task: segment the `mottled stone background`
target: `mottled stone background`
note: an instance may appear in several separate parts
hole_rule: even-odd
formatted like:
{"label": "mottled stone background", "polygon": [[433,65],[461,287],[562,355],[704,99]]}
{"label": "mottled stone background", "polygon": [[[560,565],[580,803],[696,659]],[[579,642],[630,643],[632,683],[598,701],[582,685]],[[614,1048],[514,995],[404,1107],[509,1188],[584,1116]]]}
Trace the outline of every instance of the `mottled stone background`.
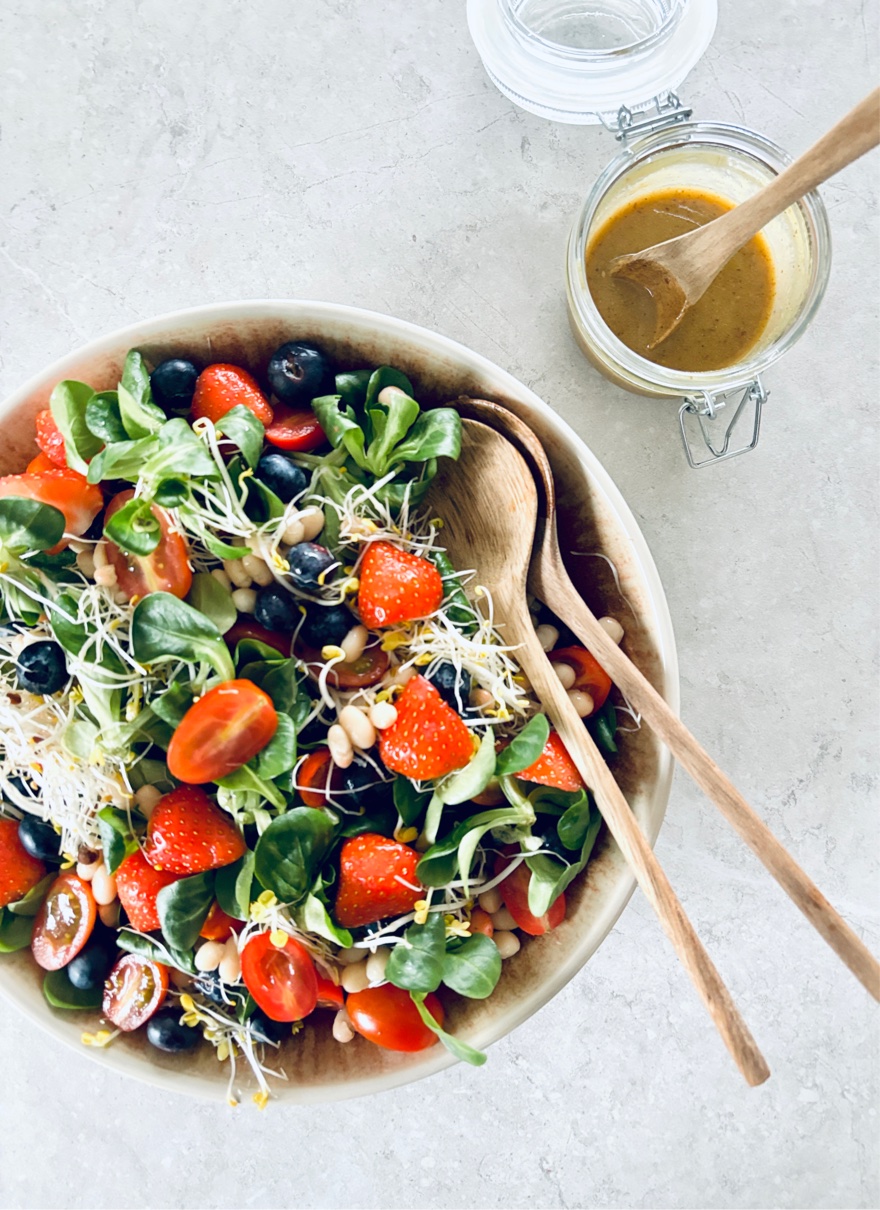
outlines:
{"label": "mottled stone background", "polygon": [[[517,110],[488,83],[467,34],[463,4],[454,0],[250,0],[249,4],[160,0],[4,0],[1,6],[0,383],[4,392],[80,342],[144,316],[206,301],[263,296],[311,297],[367,306],[435,328],[485,353],[536,389],[582,434],[614,476],[643,526],[666,587],[680,647],[684,716],[834,902],[878,948],[878,731],[877,154],[824,187],[836,253],[826,302],[810,333],[768,377],[772,395],[759,451],[719,469],[690,472],[680,450],[674,408],[628,396],[599,379],[582,361],[565,326],[562,261],[567,229],[587,187],[614,150],[610,136],[588,128],[554,126]],[[752,1092],[741,1083],[640,895],[589,966],[543,1011],[495,1048],[482,1071],[458,1067],[432,1080],[373,1099],[316,1109],[227,1110],[131,1084],[61,1047],[6,1008],[0,1022],[0,1199],[6,1207],[870,1207],[878,1205],[877,1018],[862,991],[685,777],[677,778],[658,852],[774,1068],[771,1082]],[[747,123],[797,153],[874,85],[878,67],[877,8],[863,0],[723,0],[716,39],[682,90],[700,117]]]}

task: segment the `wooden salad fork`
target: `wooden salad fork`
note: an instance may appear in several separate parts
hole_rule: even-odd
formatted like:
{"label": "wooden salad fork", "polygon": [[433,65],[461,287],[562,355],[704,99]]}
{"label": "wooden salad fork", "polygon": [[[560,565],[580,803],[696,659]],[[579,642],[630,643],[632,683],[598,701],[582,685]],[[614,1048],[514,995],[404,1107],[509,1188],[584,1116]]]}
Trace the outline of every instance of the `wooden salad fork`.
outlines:
{"label": "wooden salad fork", "polygon": [[631,809],[553,669],[537,637],[527,605],[527,580],[538,515],[537,489],[530,468],[512,444],[494,429],[465,417],[462,427],[462,451],[458,462],[446,461],[430,490],[431,507],[444,518],[443,540],[451,558],[458,567],[479,567],[479,583],[491,594],[495,617],[507,642],[516,649],[517,660],[584,780],[592,790],[604,820],[693,981],[729,1051],[749,1084],[758,1085],[769,1077],[769,1069],[720,976],[696,934]]}
{"label": "wooden salad fork", "polygon": [[867,947],[833,907],[648,680],[604,630],[571,581],[560,553],[555,516],[556,506],[553,473],[542,445],[528,425],[508,409],[492,402],[463,397],[454,403],[463,417],[478,420],[502,432],[526,458],[543,493],[543,514],[539,522],[528,578],[529,590],[557,614],[588,648],[621,691],[743,839],[818,932],[876,1000],[880,998],[880,965]]}

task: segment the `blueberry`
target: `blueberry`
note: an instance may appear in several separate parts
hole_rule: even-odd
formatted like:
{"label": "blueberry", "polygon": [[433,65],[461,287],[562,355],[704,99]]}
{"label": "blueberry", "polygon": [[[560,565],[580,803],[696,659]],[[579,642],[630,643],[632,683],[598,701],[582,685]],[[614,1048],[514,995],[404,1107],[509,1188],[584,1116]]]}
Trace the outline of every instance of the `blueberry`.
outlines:
{"label": "blueberry", "polygon": [[337,802],[341,809],[352,811],[373,808],[390,796],[392,782],[384,780],[374,767],[367,763],[353,763],[347,769],[334,771],[332,795],[339,795]]}
{"label": "blueberry", "polygon": [[222,983],[218,976],[212,973],[208,972],[202,974],[194,981],[193,985],[196,990],[200,992],[208,999],[217,1004],[225,1004],[222,988]]}
{"label": "blueberry", "polygon": [[327,548],[313,542],[302,542],[290,549],[287,556],[292,581],[299,589],[314,592],[324,586],[324,576],[338,561]]}
{"label": "blueberry", "polygon": [[146,1031],[148,1042],[159,1050],[171,1053],[175,1053],[191,1049],[198,1041],[200,1034],[197,1028],[180,1024],[179,1012],[172,1010],[164,1010],[157,1013],[147,1021]]}
{"label": "blueberry", "polygon": [[311,648],[319,650],[326,645],[339,645],[355,623],[353,615],[345,606],[335,606],[323,607],[312,604],[308,609],[299,634],[303,642]]}
{"label": "blueberry", "polygon": [[152,395],[156,404],[166,412],[179,413],[188,411],[191,404],[199,372],[191,362],[180,359],[169,359],[159,364],[150,376]]}
{"label": "blueberry", "polygon": [[279,401],[290,404],[309,405],[312,399],[332,391],[334,384],[333,377],[328,360],[322,351],[313,346],[298,342],[287,342],[278,348],[269,362],[268,377],[272,390]]}
{"label": "blueberry", "polygon": [[32,857],[42,861],[58,861],[60,856],[59,849],[60,836],[51,825],[32,815],[25,815],[19,824],[18,835],[23,846]]}
{"label": "blueberry", "polygon": [[[26,782],[20,775],[14,775],[5,780],[1,788],[5,790],[10,787],[21,799],[39,801],[40,797],[40,787],[38,783],[31,779]],[[15,802],[15,799],[8,799]]]}
{"label": "blueberry", "polygon": [[275,584],[259,590],[254,610],[254,618],[261,625],[272,631],[288,632],[294,630],[301,617],[296,600],[287,592]]}
{"label": "blueberry", "polygon": [[458,670],[451,662],[444,662],[437,666],[427,679],[435,686],[443,699],[457,712],[463,713],[467,707],[472,685],[470,674],[463,670]]}
{"label": "blueberry", "polygon": [[17,683],[19,688],[37,694],[53,694],[63,687],[68,678],[65,656],[62,647],[54,640],[41,640],[29,644],[23,648],[16,663]]}
{"label": "blueberry", "polygon": [[256,471],[256,477],[284,503],[288,503],[305,491],[308,481],[305,472],[290,459],[279,453],[269,453],[260,458]]}
{"label": "blueberry", "polygon": [[553,824],[549,825],[541,837],[541,847],[570,864],[576,859],[576,855],[569,849],[565,845],[560,838],[554,820]]}
{"label": "blueberry", "polygon": [[73,986],[82,990],[90,990],[103,984],[115,960],[116,947],[101,941],[92,941],[70,961],[66,968],[68,976]]}
{"label": "blueberry", "polygon": [[269,1043],[279,1043],[290,1033],[290,1023],[275,1021],[260,1009],[256,1009],[249,1019],[252,1034],[259,1041]]}

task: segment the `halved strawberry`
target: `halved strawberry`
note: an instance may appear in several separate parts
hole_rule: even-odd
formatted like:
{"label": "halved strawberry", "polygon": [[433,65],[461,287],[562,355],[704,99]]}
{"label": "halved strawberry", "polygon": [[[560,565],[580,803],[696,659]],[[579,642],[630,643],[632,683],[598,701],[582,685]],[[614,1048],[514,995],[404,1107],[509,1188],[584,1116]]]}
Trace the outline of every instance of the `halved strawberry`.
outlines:
{"label": "halved strawberry", "polygon": [[266,426],[272,425],[273,411],[257,382],[246,370],[230,364],[218,363],[209,366],[201,372],[197,380],[191,408],[192,419],[204,417],[216,422],[235,406],[246,406]]}
{"label": "halved strawberry", "polygon": [[388,769],[413,779],[428,780],[440,777],[468,764],[475,752],[471,734],[459,715],[444,701],[435,687],[423,677],[417,675],[408,682],[396,703],[397,717],[394,723],[379,733],[379,749],[381,758]]}
{"label": "halved strawberry", "polygon": [[53,417],[51,410],[47,408],[38,413],[35,420],[36,442],[41,451],[47,456],[56,468],[67,468],[66,451],[64,437]]}
{"label": "halved strawberry", "polygon": [[154,867],[176,875],[190,875],[225,866],[243,856],[246,850],[244,839],[229,816],[213,803],[204,790],[197,786],[184,785],[164,796],[157,804],[150,818],[144,856]]}
{"label": "halved strawberry", "polygon": [[160,928],[160,920],[156,903],[156,899],[160,890],[178,880],[179,875],[154,868],[139,849],[121,862],[115,876],[119,900],[135,929],[146,932]]}
{"label": "halved strawberry", "polygon": [[19,840],[18,821],[11,819],[1,819],[0,824],[0,909],[20,899],[47,874],[47,869],[43,862],[30,855]]}
{"label": "halved strawberry", "polygon": [[[66,531],[75,535],[84,534],[103,507],[104,501],[99,487],[89,484],[84,476],[70,469],[56,469],[33,474],[17,474],[0,477],[0,497],[23,497],[33,499],[56,508],[64,514]],[[56,553],[67,546],[67,541],[63,540],[48,553]]]}
{"label": "halved strawberry", "polygon": [[370,545],[360,565],[359,574],[358,610],[365,626],[374,629],[427,617],[440,606],[444,593],[442,578],[436,567],[425,559],[383,541],[377,541]]}
{"label": "halved strawberry", "polygon": [[57,467],[46,454],[41,451],[27,464],[26,471],[29,474],[36,474],[51,470],[58,469]]}
{"label": "halved strawberry", "polygon": [[[414,849],[375,833],[365,833],[344,842],[340,851],[340,866],[335,911],[336,921],[345,928],[359,927],[387,917],[400,915],[410,911],[423,894],[415,872],[420,855]],[[400,879],[417,887],[405,886]]]}
{"label": "halved strawberry", "polygon": [[566,791],[576,791],[582,788],[584,783],[575,765],[564,746],[560,737],[556,731],[551,731],[541,754],[535,762],[518,773],[518,778]]}

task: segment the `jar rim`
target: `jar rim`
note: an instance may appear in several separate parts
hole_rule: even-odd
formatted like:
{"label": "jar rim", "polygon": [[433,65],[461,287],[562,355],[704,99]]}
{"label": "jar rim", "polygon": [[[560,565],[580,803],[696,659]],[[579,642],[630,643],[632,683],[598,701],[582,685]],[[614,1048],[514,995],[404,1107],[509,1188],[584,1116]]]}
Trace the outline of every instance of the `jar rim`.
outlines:
{"label": "jar rim", "polygon": [[519,16],[519,4],[515,6],[511,0],[497,0],[503,19],[515,33],[533,49],[542,53],[547,57],[559,57],[566,58],[585,64],[611,64],[622,58],[631,59],[642,54],[648,54],[668,39],[680,21],[685,7],[686,0],[668,0],[669,10],[660,25],[643,37],[621,46],[604,49],[576,47],[544,37],[525,24]]}
{"label": "jar rim", "polygon": [[[825,293],[830,271],[831,239],[826,207],[815,189],[796,202],[804,215],[811,246],[811,278],[802,304],[792,323],[771,344],[736,364],[711,371],[686,371],[670,369],[641,356],[621,341],[605,323],[593,301],[585,277],[586,245],[594,213],[612,185],[650,155],[673,149],[682,142],[721,145],[756,159],[777,176],[794,158],[771,139],[746,127],[725,123],[685,122],[672,128],[650,134],[625,147],[599,174],[573,225],[568,245],[567,272],[569,303],[578,326],[605,355],[609,355],[627,378],[666,395],[683,397],[706,392],[729,390],[752,382],[799,340],[813,319]],[[583,268],[583,284],[578,277]]]}

